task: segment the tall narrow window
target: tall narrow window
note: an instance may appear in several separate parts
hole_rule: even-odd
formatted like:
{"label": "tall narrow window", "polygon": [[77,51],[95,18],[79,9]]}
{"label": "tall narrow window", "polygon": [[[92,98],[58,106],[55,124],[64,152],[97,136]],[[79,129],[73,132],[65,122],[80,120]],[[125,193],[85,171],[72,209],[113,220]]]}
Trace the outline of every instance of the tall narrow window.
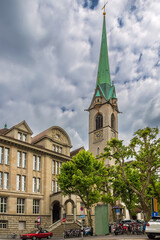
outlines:
{"label": "tall narrow window", "polygon": [[33,155],[33,170],[36,170],[36,157],[37,156]]}
{"label": "tall narrow window", "polygon": [[59,152],[59,146],[56,146],[56,152]]}
{"label": "tall narrow window", "polygon": [[59,153],[62,153],[62,147],[59,147]]}
{"label": "tall narrow window", "polygon": [[103,127],[103,118],[102,114],[98,113],[96,117],[96,130],[97,130]]}
{"label": "tall narrow window", "polygon": [[24,191],[25,193],[26,189],[26,176],[22,176],[22,191]]}
{"label": "tall narrow window", "polygon": [[0,147],[0,163],[4,162],[3,161],[3,147]]}
{"label": "tall narrow window", "polygon": [[39,214],[40,201],[35,199],[33,201],[33,214]]}
{"label": "tall narrow window", "polygon": [[56,192],[60,191],[59,190],[58,182],[56,180]]}
{"label": "tall narrow window", "polygon": [[17,198],[17,213],[24,213],[24,207],[25,199]]}
{"label": "tall narrow window", "polygon": [[7,148],[5,148],[5,164],[8,164],[9,162],[9,149]]}
{"label": "tall narrow window", "polygon": [[26,134],[23,134],[23,141],[26,142],[27,136]]}
{"label": "tall narrow window", "polygon": [[58,173],[58,162],[56,160],[56,176]]}
{"label": "tall narrow window", "polygon": [[17,175],[17,190],[20,191],[21,189],[21,176],[19,175]]}
{"label": "tall narrow window", "polygon": [[21,152],[19,150],[17,153],[17,167],[20,167],[21,165]]}
{"label": "tall narrow window", "polygon": [[33,177],[33,192],[36,192],[36,179],[37,178]]}
{"label": "tall narrow window", "polygon": [[22,140],[22,133],[18,132],[18,140]]}
{"label": "tall narrow window", "polygon": [[115,130],[116,129],[115,126],[115,117],[113,113],[112,112],[111,119],[111,128]]}
{"label": "tall narrow window", "polygon": [[52,193],[55,193],[55,180],[52,180]]}
{"label": "tall narrow window", "polygon": [[60,161],[59,166],[59,174],[61,171],[62,161],[61,163]]}
{"label": "tall narrow window", "polygon": [[4,189],[8,189],[8,185],[9,175],[8,173],[4,173]]}
{"label": "tall narrow window", "polygon": [[37,158],[37,171],[40,171],[40,164],[41,160],[39,156]]}
{"label": "tall narrow window", "polygon": [[3,183],[3,174],[4,173],[0,172],[0,189],[2,189]]}
{"label": "tall narrow window", "polygon": [[53,159],[52,164],[52,174],[55,174],[55,161]]}
{"label": "tall narrow window", "polygon": [[7,198],[5,197],[0,197],[0,212],[2,213],[6,213],[7,211]]}
{"label": "tall narrow window", "polygon": [[25,168],[26,166],[26,153],[23,152],[22,155],[22,168]]}
{"label": "tall narrow window", "polygon": [[37,192],[40,192],[40,178],[37,178]]}

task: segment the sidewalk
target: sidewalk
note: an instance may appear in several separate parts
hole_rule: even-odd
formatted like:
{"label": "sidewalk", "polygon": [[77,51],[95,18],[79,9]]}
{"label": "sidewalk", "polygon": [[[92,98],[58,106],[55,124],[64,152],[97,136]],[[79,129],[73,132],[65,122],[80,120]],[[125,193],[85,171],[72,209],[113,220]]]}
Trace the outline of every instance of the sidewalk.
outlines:
{"label": "sidewalk", "polygon": [[[117,235],[111,234],[109,235],[101,236],[97,236],[83,237],[83,240],[135,240],[133,239],[138,240],[148,240],[148,238],[146,234],[142,235]],[[65,240],[82,240],[82,238],[80,237],[78,238],[65,238]],[[58,240],[58,239],[53,237],[53,240]],[[64,238],[59,238],[59,240],[61,240]],[[160,238],[156,238],[156,240],[158,240],[158,239],[160,240],[160,239]]]}
{"label": "sidewalk", "polygon": [[[146,234],[142,235],[119,235],[109,234],[111,235],[99,236],[95,236],[83,237],[83,239],[81,237],[73,238],[65,238],[65,240],[134,240],[134,239],[137,240],[148,240],[148,238]],[[63,240],[63,237],[53,237],[50,239],[55,240]],[[0,240],[9,239],[5,236],[4,236],[0,235]],[[160,236],[159,238],[156,238],[156,240],[160,240]],[[18,237],[15,239],[19,240],[20,238]],[[11,239],[13,238],[8,238]],[[44,237],[43,239],[45,239]]]}

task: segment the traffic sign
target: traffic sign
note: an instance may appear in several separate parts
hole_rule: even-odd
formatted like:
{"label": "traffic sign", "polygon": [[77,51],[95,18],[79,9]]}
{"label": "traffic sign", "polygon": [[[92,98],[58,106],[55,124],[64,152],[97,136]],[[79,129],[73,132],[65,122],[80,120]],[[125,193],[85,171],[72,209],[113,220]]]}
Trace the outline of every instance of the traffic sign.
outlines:
{"label": "traffic sign", "polygon": [[37,225],[40,225],[41,221],[40,216],[38,216],[37,219]]}
{"label": "traffic sign", "polygon": [[154,217],[158,216],[158,212],[152,212],[152,217]]}
{"label": "traffic sign", "polygon": [[63,217],[62,222],[66,222],[66,218],[64,218]]}
{"label": "traffic sign", "polygon": [[79,218],[85,218],[85,215],[80,215]]}

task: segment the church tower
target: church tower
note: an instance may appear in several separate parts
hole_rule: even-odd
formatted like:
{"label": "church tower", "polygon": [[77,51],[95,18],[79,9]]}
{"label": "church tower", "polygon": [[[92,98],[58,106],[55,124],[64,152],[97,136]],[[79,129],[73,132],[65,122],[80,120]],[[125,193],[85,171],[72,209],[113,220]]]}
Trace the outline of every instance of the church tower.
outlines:
{"label": "church tower", "polygon": [[103,152],[106,145],[106,141],[108,141],[112,138],[118,138],[118,113],[119,113],[118,109],[116,93],[114,84],[111,83],[110,74],[109,64],[108,51],[107,42],[106,29],[105,10],[103,13],[103,24],[102,33],[101,46],[99,62],[97,78],[95,91],[90,105],[88,109],[89,113],[89,151],[93,153],[94,156],[96,156]]}

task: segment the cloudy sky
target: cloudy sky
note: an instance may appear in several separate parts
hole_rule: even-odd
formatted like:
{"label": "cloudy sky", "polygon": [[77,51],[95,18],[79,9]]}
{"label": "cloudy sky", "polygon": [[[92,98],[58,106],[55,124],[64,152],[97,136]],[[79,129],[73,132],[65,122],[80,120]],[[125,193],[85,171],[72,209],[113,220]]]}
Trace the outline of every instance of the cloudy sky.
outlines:
{"label": "cloudy sky", "polygon": [[[69,135],[74,149],[83,146],[88,150],[88,112],[84,111],[89,105],[95,89],[100,49],[103,16],[102,11],[104,0],[26,0],[0,0],[0,94],[1,98],[0,105],[0,128],[3,128],[5,123],[10,127],[24,120],[28,123],[35,135],[52,126],[57,125],[65,129]],[[137,129],[147,126],[160,127],[160,0],[109,0],[106,6],[107,15],[106,19],[111,78],[115,83],[119,106],[119,110],[124,113],[119,115],[119,138],[127,141]]]}

